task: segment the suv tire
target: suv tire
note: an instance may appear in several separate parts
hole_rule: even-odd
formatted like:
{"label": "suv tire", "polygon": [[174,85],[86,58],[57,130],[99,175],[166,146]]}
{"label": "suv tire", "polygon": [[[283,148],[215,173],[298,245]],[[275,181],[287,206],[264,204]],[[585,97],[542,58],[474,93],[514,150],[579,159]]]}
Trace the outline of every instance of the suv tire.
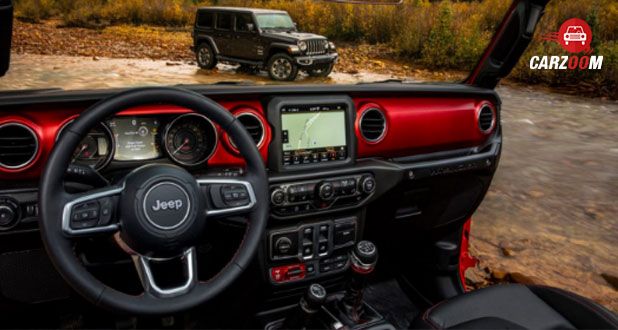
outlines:
{"label": "suv tire", "polygon": [[329,64],[325,64],[315,68],[308,70],[308,74],[313,77],[327,77],[332,71],[334,66],[335,65],[331,63]]}
{"label": "suv tire", "polygon": [[284,53],[276,53],[270,58],[268,62],[267,67],[268,72],[271,79],[279,81],[291,81],[295,80],[298,74],[298,67],[295,63],[293,58]]}
{"label": "suv tire", "polygon": [[196,59],[198,66],[202,69],[210,69],[214,68],[217,64],[217,60],[215,56],[214,51],[211,46],[207,43],[201,43],[198,47],[196,53]]}

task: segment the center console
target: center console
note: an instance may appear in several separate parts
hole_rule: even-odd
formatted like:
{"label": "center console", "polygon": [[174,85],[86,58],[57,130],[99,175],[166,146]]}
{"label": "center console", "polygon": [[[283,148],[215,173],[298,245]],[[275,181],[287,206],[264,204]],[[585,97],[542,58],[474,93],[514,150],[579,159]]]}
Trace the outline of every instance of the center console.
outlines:
{"label": "center console", "polygon": [[[271,226],[266,238],[266,269],[270,283],[275,286],[311,281],[343,272],[349,268],[349,250],[357,241],[363,220],[357,209],[374,194],[376,183],[373,173],[362,172],[338,176],[326,174],[341,168],[351,168],[356,162],[356,138],[354,133],[355,111],[354,102],[347,96],[330,96],[310,97],[274,97],[268,104],[268,119],[273,128],[273,137],[269,149],[269,171],[288,177],[270,185]],[[295,179],[310,172],[315,179],[299,180]]]}

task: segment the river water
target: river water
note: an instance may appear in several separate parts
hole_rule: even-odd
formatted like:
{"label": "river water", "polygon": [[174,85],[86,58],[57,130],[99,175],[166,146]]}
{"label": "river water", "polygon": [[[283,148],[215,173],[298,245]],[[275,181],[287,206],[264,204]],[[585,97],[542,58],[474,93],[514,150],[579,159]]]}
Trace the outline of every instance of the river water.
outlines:
{"label": "river water", "polygon": [[[538,282],[571,290],[594,299],[618,311],[618,292],[603,277],[618,277],[618,102],[567,96],[533,88],[513,87],[499,87],[498,91],[503,100],[502,119],[504,134],[503,156],[490,192],[474,217],[472,228],[471,250],[488,268],[522,273]],[[208,83],[220,81],[248,81],[259,84],[272,83],[265,74],[253,75],[238,73],[233,66],[220,65],[218,70],[210,71],[199,70],[193,65],[163,61],[56,56],[14,55],[11,69],[8,75],[0,80],[0,90],[13,89],[60,87],[67,89],[83,89],[133,86]],[[299,79],[301,83],[351,83],[389,79],[391,76],[360,71],[358,74],[334,73],[328,78],[315,79],[304,76]]]}

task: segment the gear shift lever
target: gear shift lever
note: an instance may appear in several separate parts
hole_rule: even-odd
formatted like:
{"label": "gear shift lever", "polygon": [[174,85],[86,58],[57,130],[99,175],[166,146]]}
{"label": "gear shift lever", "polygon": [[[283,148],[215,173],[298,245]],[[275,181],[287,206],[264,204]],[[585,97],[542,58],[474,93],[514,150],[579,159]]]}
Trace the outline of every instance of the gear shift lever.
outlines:
{"label": "gear shift lever", "polygon": [[319,284],[311,284],[305,294],[301,299],[299,305],[293,313],[285,319],[282,325],[282,329],[300,329],[315,328],[312,324],[313,318],[320,310],[326,299],[327,294],[325,288]]}
{"label": "gear shift lever", "polygon": [[355,246],[350,255],[352,273],[352,277],[346,285],[344,296],[340,302],[339,306],[344,315],[351,321],[357,324],[362,323],[364,313],[363,294],[368,274],[372,273],[375,267],[377,261],[378,255],[376,246],[371,241],[360,241]]}

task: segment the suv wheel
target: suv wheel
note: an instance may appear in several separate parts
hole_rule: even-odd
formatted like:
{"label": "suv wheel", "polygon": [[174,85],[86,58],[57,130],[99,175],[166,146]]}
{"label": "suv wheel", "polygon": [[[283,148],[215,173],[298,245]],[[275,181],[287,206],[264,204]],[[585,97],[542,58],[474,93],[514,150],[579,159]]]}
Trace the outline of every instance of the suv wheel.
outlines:
{"label": "suv wheel", "polygon": [[332,71],[334,66],[331,62],[331,64],[325,64],[308,70],[308,74],[313,77],[327,77]]}
{"label": "suv wheel", "polygon": [[211,46],[207,43],[203,43],[198,46],[196,54],[196,59],[199,67],[203,69],[211,69],[216,66],[217,62],[214,52]]}
{"label": "suv wheel", "polygon": [[286,54],[282,53],[278,53],[273,55],[268,62],[268,72],[271,79],[279,81],[292,81],[296,79],[298,72],[298,66],[294,63],[294,59]]}

